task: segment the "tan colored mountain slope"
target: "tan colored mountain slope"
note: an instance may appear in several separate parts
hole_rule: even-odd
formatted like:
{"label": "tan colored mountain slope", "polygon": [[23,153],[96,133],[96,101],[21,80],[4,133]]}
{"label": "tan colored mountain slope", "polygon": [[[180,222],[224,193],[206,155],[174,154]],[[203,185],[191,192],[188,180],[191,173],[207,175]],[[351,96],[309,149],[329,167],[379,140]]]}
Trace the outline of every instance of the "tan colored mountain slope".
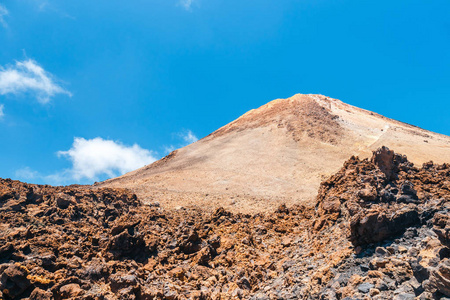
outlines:
{"label": "tan colored mountain slope", "polygon": [[195,206],[211,209],[222,206],[231,211],[249,213],[272,211],[281,203],[313,205],[321,181],[340,169],[344,161],[354,154],[363,158],[371,156],[372,150],[384,145],[399,153],[406,154],[409,160],[418,166],[431,159],[436,163],[450,162],[450,137],[432,132],[384,117],[378,114],[346,104],[341,101],[320,95],[303,95],[299,94],[287,99],[278,99],[249,112],[234,121],[195,143],[175,151],[159,161],[119,177],[102,182],[99,186],[131,188],[143,201],[152,202],[157,201],[164,207]]}

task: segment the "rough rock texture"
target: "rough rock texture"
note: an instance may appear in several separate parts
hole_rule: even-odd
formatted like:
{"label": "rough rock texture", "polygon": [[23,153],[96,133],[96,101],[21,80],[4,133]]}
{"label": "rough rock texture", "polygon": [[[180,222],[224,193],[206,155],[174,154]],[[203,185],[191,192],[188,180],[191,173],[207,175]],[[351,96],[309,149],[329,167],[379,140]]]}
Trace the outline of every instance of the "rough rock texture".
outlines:
{"label": "rough rock texture", "polygon": [[[10,180],[0,180],[0,299],[28,298],[33,299],[214,299],[249,298],[281,274],[289,274],[289,269],[300,264],[297,260],[288,260],[291,252],[296,252],[296,258],[310,255],[308,232],[312,210],[298,207],[288,209],[284,206],[269,216],[232,214],[220,208],[212,213],[181,208],[169,211],[161,209],[158,204],[142,205],[134,195],[124,190],[102,189],[90,189],[86,187],[56,187],[32,185]],[[282,288],[287,282],[277,287],[281,294],[285,293]]]}
{"label": "rough rock texture", "polygon": [[[424,164],[420,169],[413,166],[405,156],[396,154],[385,146],[375,151],[370,161],[352,157],[340,171],[322,184],[319,192],[314,227],[319,232],[339,226],[355,248],[355,254],[343,261],[338,271],[336,277],[329,282],[327,292],[340,299],[346,296],[357,297],[369,296],[374,299],[439,299],[444,296],[450,297],[449,229],[450,187],[450,164],[436,165],[431,162]],[[342,282],[343,275],[349,277]],[[332,288],[335,281],[340,283]],[[344,274],[339,270],[345,270]]]}
{"label": "rough rock texture", "polygon": [[450,215],[445,212],[441,213],[436,213],[433,220],[434,228],[435,233],[437,234],[441,242],[445,245],[449,247],[450,247]]}
{"label": "rough rock texture", "polygon": [[145,206],[129,191],[117,189],[92,189],[80,186],[58,187],[32,185],[10,180],[0,180],[0,299],[290,299],[440,299],[449,295],[449,281],[448,214],[450,203],[450,165],[425,164],[422,168],[416,168],[402,156],[381,148],[371,161],[351,158],[340,171],[322,184],[315,208],[282,205],[272,213],[251,215],[231,213],[221,208],[211,212],[182,208],[164,210],[155,202]]}
{"label": "rough rock texture", "polygon": [[[366,159],[362,161],[355,157],[347,161],[339,172],[321,184],[316,206],[318,219],[315,225],[316,230],[339,219],[348,224],[348,235],[350,240],[355,246],[378,242],[402,232],[409,227],[422,224],[433,216],[439,207],[446,209],[450,196],[450,164],[435,165],[431,162],[426,164],[420,169],[414,167],[405,157],[394,153],[385,147],[377,150],[370,161]],[[444,212],[436,215],[436,224],[440,225],[437,230],[444,240],[448,239],[448,215]]]}

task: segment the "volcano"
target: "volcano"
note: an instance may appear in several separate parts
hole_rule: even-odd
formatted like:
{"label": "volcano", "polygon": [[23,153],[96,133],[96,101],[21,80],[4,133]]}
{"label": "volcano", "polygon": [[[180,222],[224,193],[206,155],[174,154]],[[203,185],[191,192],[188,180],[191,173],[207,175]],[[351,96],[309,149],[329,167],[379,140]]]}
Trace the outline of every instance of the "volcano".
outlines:
{"label": "volcano", "polygon": [[187,207],[199,207],[211,210],[221,206],[232,212],[253,213],[272,211],[282,203],[289,205],[300,204],[311,207],[318,192],[320,182],[341,168],[342,164],[353,155],[366,158],[372,155],[372,151],[382,146],[386,146],[398,153],[404,153],[416,166],[432,160],[436,163],[450,162],[450,137],[432,132],[382,116],[382,115],[349,105],[339,100],[320,95],[308,95],[298,94],[286,99],[277,99],[247,113],[195,143],[174,151],[162,159],[151,164],[113,179],[107,180],[95,185],[101,187],[118,187],[131,189],[143,202],[151,203],[158,202],[166,208]]}

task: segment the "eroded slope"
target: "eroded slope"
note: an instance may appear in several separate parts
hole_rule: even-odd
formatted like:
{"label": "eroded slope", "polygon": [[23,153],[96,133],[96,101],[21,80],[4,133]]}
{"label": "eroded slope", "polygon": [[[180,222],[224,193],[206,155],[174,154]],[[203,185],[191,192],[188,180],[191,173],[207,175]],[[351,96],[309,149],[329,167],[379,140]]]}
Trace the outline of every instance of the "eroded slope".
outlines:
{"label": "eroded slope", "polygon": [[180,206],[205,208],[211,211],[221,206],[232,212],[252,213],[272,211],[282,203],[312,206],[321,181],[337,171],[349,156],[370,157],[372,151],[383,145],[407,155],[410,161],[418,165],[430,160],[439,163],[450,162],[450,137],[423,130],[344,103],[338,100],[319,95],[296,95],[287,99],[278,99],[249,112],[197,142],[174,152],[165,158],[151,165],[99,184],[100,187],[125,187],[130,189],[146,202],[159,201],[162,206],[169,208]]}

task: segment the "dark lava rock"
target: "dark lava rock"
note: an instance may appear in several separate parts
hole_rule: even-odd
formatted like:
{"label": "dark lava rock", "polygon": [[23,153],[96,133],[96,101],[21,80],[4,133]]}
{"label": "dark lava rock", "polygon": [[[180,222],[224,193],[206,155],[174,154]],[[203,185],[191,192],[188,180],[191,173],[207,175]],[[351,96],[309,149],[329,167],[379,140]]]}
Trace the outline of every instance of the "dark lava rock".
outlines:
{"label": "dark lava rock", "polygon": [[358,214],[351,219],[350,228],[351,233],[350,240],[355,246],[379,242],[391,237],[399,234],[405,231],[405,229],[416,224],[420,224],[419,212],[414,208],[406,207],[398,211],[393,212],[375,209],[364,212],[364,214]]}
{"label": "dark lava rock", "polygon": [[410,261],[410,265],[412,270],[415,277],[419,282],[423,282],[425,280],[429,278],[429,270],[421,265],[417,260],[413,260],[415,261]]}
{"label": "dark lava rock", "polygon": [[111,276],[110,277],[110,284],[111,288],[113,291],[117,291],[124,288],[132,286],[136,286],[138,283],[137,277],[135,275],[129,274],[118,273]]}
{"label": "dark lava rock", "polygon": [[379,149],[374,152],[371,160],[386,176],[389,180],[394,179],[395,179],[395,176],[398,171],[398,164],[396,160],[395,159],[395,155],[394,151],[389,150],[388,148],[383,146],[383,147]]}
{"label": "dark lava rock", "polygon": [[426,290],[433,292],[436,290],[446,296],[450,296],[450,259],[444,259],[438,266],[431,271],[428,282],[425,284]]}
{"label": "dark lava rock", "polygon": [[113,254],[115,258],[126,257],[136,257],[140,255],[145,254],[146,250],[145,243],[142,236],[138,235],[139,236],[132,236],[126,231],[124,231],[119,234],[111,238],[111,239],[106,249]]}
{"label": "dark lava rock", "polygon": [[381,256],[390,255],[389,250],[388,252],[385,248],[381,247],[377,247],[375,250],[375,252],[376,254]]}
{"label": "dark lava rock", "polygon": [[6,270],[4,270],[0,277],[0,289],[3,293],[6,299],[14,299],[20,296],[31,284],[30,280],[27,277],[28,271],[25,267],[18,264],[14,264],[9,266]]}
{"label": "dark lava rock", "polygon": [[59,208],[64,209],[68,208],[69,206],[72,202],[72,196],[63,193],[59,193],[61,194],[56,195],[56,204]]}
{"label": "dark lava rock", "polygon": [[359,291],[366,294],[367,293],[369,293],[370,289],[374,288],[374,285],[370,283],[363,283],[358,286],[358,291]]}
{"label": "dark lava rock", "polygon": [[434,215],[433,221],[433,225],[434,225],[433,229],[438,236],[441,242],[445,245],[449,247],[450,247],[450,214],[447,212],[439,212]]}

